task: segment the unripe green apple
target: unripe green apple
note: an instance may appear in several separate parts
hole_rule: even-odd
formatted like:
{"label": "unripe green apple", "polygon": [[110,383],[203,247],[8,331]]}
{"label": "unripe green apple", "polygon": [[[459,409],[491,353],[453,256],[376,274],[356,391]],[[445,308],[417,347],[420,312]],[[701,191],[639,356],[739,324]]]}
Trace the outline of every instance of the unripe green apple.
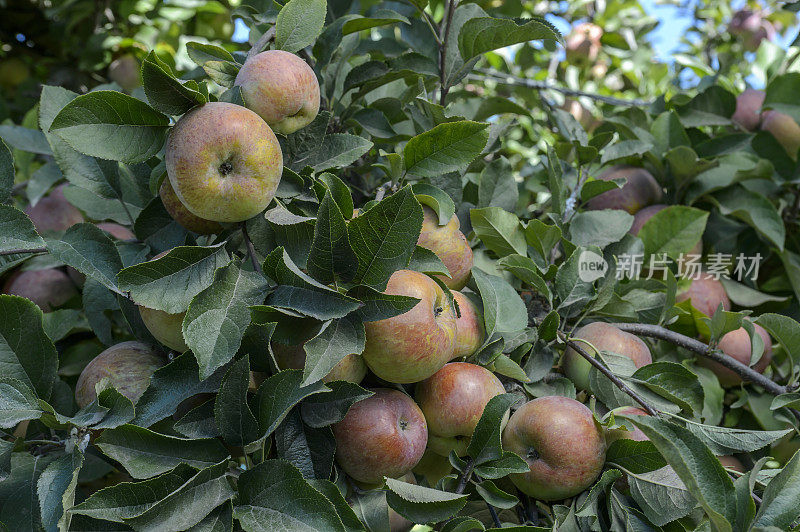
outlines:
{"label": "unripe green apple", "polygon": [[485,334],[483,318],[480,312],[472,301],[472,300],[459,291],[452,292],[454,299],[458,305],[460,311],[460,315],[456,321],[456,345],[453,358],[468,357],[475,353],[483,343]]}
{"label": "unripe green apple", "polygon": [[681,302],[686,300],[690,300],[693,307],[708,316],[713,316],[720,304],[722,304],[724,310],[729,311],[731,308],[731,302],[721,282],[710,275],[702,272],[697,279],[693,279],[688,288],[680,292],[676,296],[676,301]]}
{"label": "unripe green apple", "polygon": [[83,222],[84,218],[80,211],[68,202],[65,197],[63,191],[67,185],[63,184],[55,188],[46,196],[40,199],[34,206],[30,206],[25,209],[25,213],[30,217],[38,233],[49,232],[64,231],[72,226]]}
{"label": "unripe green apple", "polygon": [[223,230],[222,225],[218,222],[204,219],[192,213],[179,199],[172,186],[169,178],[164,178],[159,189],[159,195],[166,210],[171,217],[183,227],[188,230],[201,235],[218,234]]}
{"label": "unripe green apple", "polygon": [[765,97],[765,91],[748,88],[737,96],[735,111],[731,118],[733,122],[750,131],[753,131],[757,129],[761,120],[761,110]]}
{"label": "unripe green apple", "polygon": [[[623,331],[612,325],[601,322],[594,322],[580,328],[573,333],[573,338],[586,340],[596,347],[599,351],[606,351],[625,356],[631,359],[638,369],[652,362],[652,357],[648,347],[641,339],[634,335]],[[566,375],[575,385],[578,390],[589,390],[589,376],[592,366],[587,360],[571,347],[567,347],[562,358],[561,365]],[[577,342],[589,355],[596,356],[596,352],[587,344],[583,342]]]}
{"label": "unripe green apple", "polygon": [[[330,371],[322,380],[325,383],[339,380],[351,382],[357,384],[363,380],[367,372],[366,366],[361,355],[353,353],[347,355],[335,366]],[[305,365],[306,355],[302,344],[288,345],[273,341],[271,347],[279,369],[304,369]]]}
{"label": "unripe green apple", "polygon": [[422,381],[434,374],[454,357],[456,342],[456,316],[451,303],[440,286],[427,275],[412,270],[397,270],[389,279],[385,293],[395,295],[404,295],[414,297],[420,300],[415,307],[403,314],[391,318],[365,323],[366,339],[363,357],[369,369],[380,378],[393,383],[410,383]]}
{"label": "unripe green apple", "polygon": [[439,220],[437,214],[427,206],[423,206],[424,217],[421,232],[417,244],[434,252],[449,270],[451,277],[442,275],[438,276],[451,290],[459,290],[465,286],[470,274],[473,263],[473,252],[460,228],[460,222],[454,214],[446,225],[439,225]]}
{"label": "unripe green apple", "polygon": [[[638,235],[644,224],[660,211],[666,209],[669,205],[659,204],[657,205],[652,205],[644,208],[635,213],[633,223],[629,231],[630,234],[634,235]],[[694,247],[687,253],[691,255],[702,255],[703,248],[702,235],[700,235],[700,239]]]}
{"label": "unripe green apple", "polygon": [[793,159],[797,159],[797,153],[800,148],[800,125],[789,115],[772,110],[763,112],[761,126],[762,130],[770,132],[773,136]]}
{"label": "unripe green apple", "polygon": [[610,209],[623,210],[633,215],[644,207],[660,201],[663,195],[661,187],[650,172],[642,168],[620,165],[611,168],[598,175],[596,179],[607,181],[624,178],[628,181],[620,188],[609,190],[590,199],[587,204],[588,210],[597,210]]}
{"label": "unripe green apple", "polygon": [[[184,339],[182,331],[182,323],[185,317],[186,311],[172,314],[166,312],[138,305],[138,309],[141,317],[147,329],[158,342],[177,352],[182,353],[189,349]],[[156,260],[166,255],[171,250],[160,252],[150,260]]]}
{"label": "unripe green apple", "polygon": [[272,130],[258,115],[242,106],[221,102],[211,102],[195,108],[184,115],[173,128],[167,141],[165,158],[168,177],[177,196],[190,212],[204,219],[221,222],[237,222],[246,220],[262,212],[272,200],[282,174],[283,165],[281,148]]}
{"label": "unripe green apple", "polygon": [[448,456],[452,449],[460,456],[465,454],[473,433],[490,399],[506,392],[501,382],[491,371],[475,364],[460,362],[450,362],[432,376],[418,384],[415,391],[415,398],[425,416],[429,431],[428,446],[431,450],[443,456]]}
{"label": "unripe green apple", "polygon": [[55,308],[64,304],[72,298],[78,295],[76,287],[68,275],[59,269],[49,268],[51,269],[18,271],[9,276],[3,287],[2,293],[15,295],[29,299],[34,303],[44,312],[50,312]]}
{"label": "unripe green apple", "polygon": [[[724,335],[719,341],[718,346],[726,355],[749,367],[752,353],[751,338],[745,328],[741,327]],[[716,374],[721,385],[725,387],[735,386],[742,383],[741,377],[733,371],[714,361],[704,357],[699,357],[698,362],[701,365],[710,369]],[[755,332],[763,339],[764,349],[760,360],[751,368],[762,374],[772,361],[772,342],[768,332],[761,325],[753,324]]]}
{"label": "unripe green apple", "polygon": [[439,480],[450,473],[453,468],[448,458],[432,451],[429,447],[425,452],[417,465],[413,468],[413,473],[424,478],[428,485],[432,487],[436,485]]}
{"label": "unripe green apple", "polygon": [[119,392],[128,398],[135,404],[149,385],[150,378],[154,372],[166,363],[164,359],[148,346],[136,341],[129,341],[120,343],[110,347],[98,355],[84,368],[77,381],[75,395],[77,403],[81,408],[91,403],[96,397],[96,385],[105,379]]}
{"label": "unripe green apple", "polygon": [[604,464],[606,447],[603,435],[590,410],[578,401],[563,396],[548,396],[535,399],[525,404],[512,415],[503,431],[502,440],[503,448],[517,454],[529,464],[530,472],[510,474],[509,478],[521,491],[538,500],[551,501],[574,496],[591,486],[601,472]]}
{"label": "unripe green apple", "polygon": [[568,62],[576,64],[582,64],[592,63],[597,60],[601,45],[600,41],[603,34],[602,28],[594,23],[587,22],[576,25],[565,40],[566,58]]}
{"label": "unripe green apple", "polygon": [[382,388],[374,390],[374,395],[353,405],[342,421],[333,425],[333,431],[336,442],[336,460],[345,472],[356,481],[372,484],[382,482],[384,477],[397,478],[411,471],[421,459],[426,447],[428,436],[427,426],[422,412],[410,397],[397,390]]}
{"label": "unripe green apple", "polygon": [[111,235],[113,237],[119,240],[131,240],[136,238],[134,233],[129,229],[119,224],[107,222],[102,222],[95,224],[97,227]]}
{"label": "unripe green apple", "polygon": [[242,98],[246,106],[258,114],[276,132],[286,135],[294,132],[306,126],[314,120],[318,113],[320,102],[320,88],[314,71],[299,57],[289,52],[278,50],[267,50],[247,59],[237,75],[234,86],[240,86]]}

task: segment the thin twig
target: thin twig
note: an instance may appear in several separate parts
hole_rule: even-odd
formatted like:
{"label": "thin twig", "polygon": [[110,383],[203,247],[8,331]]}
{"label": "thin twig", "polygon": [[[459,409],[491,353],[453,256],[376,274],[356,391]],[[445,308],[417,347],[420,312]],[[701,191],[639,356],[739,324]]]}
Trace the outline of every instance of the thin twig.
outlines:
{"label": "thin twig", "polygon": [[446,8],[445,17],[442,33],[440,51],[440,79],[441,83],[440,98],[439,104],[444,107],[449,88],[447,82],[445,68],[447,48],[452,21],[457,1],[458,0],[448,0]]}
{"label": "thin twig", "polygon": [[565,333],[558,331],[558,337],[579,354],[604,375],[616,386],[622,391],[628,395],[635,401],[640,404],[647,413],[652,416],[658,416],[658,411],[651,406],[648,402],[615,375],[601,362],[596,358],[585,351],[579,343],[569,339]]}
{"label": "thin twig", "polygon": [[263,271],[260,265],[256,256],[256,252],[253,244],[249,236],[246,226],[246,222],[243,222],[241,227],[243,236],[251,262],[255,271],[262,275],[263,275]]}
{"label": "thin twig", "polygon": [[582,171],[581,167],[578,168],[579,173],[578,180],[575,187],[566,201],[566,206],[563,218],[562,223],[566,223],[574,211],[577,203],[577,199],[590,173]]}
{"label": "thin twig", "polygon": [[261,52],[266,46],[269,41],[275,36],[276,31],[274,25],[265,31],[248,52],[246,59],[247,60]]}
{"label": "thin twig", "polygon": [[651,105],[651,102],[643,99],[625,99],[601,95],[594,93],[552,85],[546,82],[531,80],[495,71],[484,69],[475,69],[471,77],[484,78],[489,78],[508,85],[517,85],[541,91],[552,90],[569,96],[586,97],[614,105],[629,106],[638,106],[645,107]]}
{"label": "thin twig", "polygon": [[3,256],[28,253],[33,254],[46,253],[49,251],[44,246],[39,248],[25,248],[8,250],[0,251],[0,256]]}
{"label": "thin twig", "polygon": [[486,503],[487,507],[493,520],[495,527],[500,528],[502,527],[502,524],[497,513],[495,509],[492,505],[487,502]]}
{"label": "thin twig", "polygon": [[471,458],[467,458],[466,466],[459,478],[459,481],[455,493],[459,494],[463,493],[467,483],[472,473],[474,465],[474,460]]}

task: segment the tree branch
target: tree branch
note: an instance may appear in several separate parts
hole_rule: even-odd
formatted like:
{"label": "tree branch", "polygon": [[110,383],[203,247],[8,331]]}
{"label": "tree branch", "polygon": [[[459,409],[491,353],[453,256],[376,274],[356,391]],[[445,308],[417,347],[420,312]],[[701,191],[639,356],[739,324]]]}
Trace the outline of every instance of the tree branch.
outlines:
{"label": "tree branch", "polygon": [[0,256],[5,256],[19,254],[23,254],[27,253],[34,254],[47,253],[48,251],[46,247],[42,247],[38,248],[25,248],[0,251]]}
{"label": "tree branch", "polygon": [[276,30],[274,25],[265,31],[248,52],[247,55],[246,60],[254,56],[263,51],[269,41],[275,36]]}
{"label": "tree branch", "polygon": [[471,458],[467,458],[466,466],[464,470],[461,474],[459,480],[455,493],[462,494],[471,475],[473,470],[474,464],[474,460]]}
{"label": "tree branch", "polygon": [[563,218],[562,223],[566,223],[575,210],[575,207],[577,203],[577,199],[589,175],[589,171],[583,171],[579,166],[579,176],[575,187],[570,194],[569,198],[566,201],[566,206]]}
{"label": "tree branch", "polygon": [[253,244],[249,236],[246,226],[246,222],[243,222],[241,227],[243,236],[251,262],[255,271],[262,275],[263,275],[263,271],[260,265],[256,256],[256,252]]}
{"label": "tree branch", "polygon": [[449,88],[447,82],[445,68],[447,44],[449,39],[450,29],[457,0],[448,0],[445,15],[445,19],[443,22],[443,27],[441,40],[439,64],[440,70],[440,81],[441,87],[439,104],[444,107]]}

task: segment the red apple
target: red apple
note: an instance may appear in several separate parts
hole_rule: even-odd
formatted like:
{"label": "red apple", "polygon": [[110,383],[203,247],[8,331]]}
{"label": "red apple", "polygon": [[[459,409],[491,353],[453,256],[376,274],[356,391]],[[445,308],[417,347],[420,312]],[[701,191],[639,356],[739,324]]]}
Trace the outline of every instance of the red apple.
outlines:
{"label": "red apple", "polygon": [[[324,382],[330,382],[338,380],[348,381],[357,384],[361,382],[366,375],[367,369],[365,364],[361,355],[353,353],[345,356],[322,380]],[[279,369],[305,369],[306,354],[302,344],[287,345],[273,341],[271,347]]]}
{"label": "red apple", "polygon": [[66,273],[59,269],[49,268],[51,269],[18,271],[9,276],[4,285],[2,292],[27,298],[36,304],[44,312],[48,312],[64,304],[72,298],[79,295],[75,285]]}
{"label": "red apple", "polygon": [[63,191],[67,185],[63,184],[55,188],[46,196],[40,199],[34,206],[25,208],[25,212],[31,219],[37,232],[41,233],[48,232],[57,232],[64,231],[72,226],[83,222],[84,218],[80,211],[68,202],[65,197]]}
{"label": "red apple", "polygon": [[126,227],[115,223],[105,222],[95,224],[96,226],[109,234],[114,238],[120,240],[132,240],[136,238],[134,233]]}
{"label": "red apple", "polygon": [[722,283],[709,274],[701,273],[697,279],[693,279],[687,289],[678,293],[676,297],[676,302],[681,302],[686,300],[690,300],[693,307],[708,316],[713,316],[720,304],[722,304],[724,310],[730,311],[731,307],[731,303]]}
{"label": "red apple", "polygon": [[458,305],[460,314],[456,321],[456,345],[454,354],[454,358],[467,357],[475,353],[481,346],[484,340],[485,333],[484,328],[483,318],[480,312],[472,301],[472,300],[459,291],[452,292],[454,299]]}
{"label": "red apple", "polygon": [[[749,367],[752,353],[751,337],[743,327],[725,334],[720,340],[718,346],[726,355]],[[742,383],[741,377],[733,371],[714,361],[701,356],[698,361],[702,365],[710,369],[716,374],[721,385],[727,387],[734,386]],[[772,361],[772,341],[767,331],[759,325],[753,324],[755,332],[763,339],[764,349],[760,360],[751,368],[762,374]]]}
{"label": "red apple", "polygon": [[587,204],[588,210],[598,210],[609,209],[624,210],[630,214],[634,214],[644,207],[655,203],[661,199],[663,195],[661,187],[652,175],[645,169],[631,166],[617,165],[598,175],[596,179],[607,181],[623,178],[628,181],[620,188],[609,190],[590,199]]}
{"label": "red apple", "polygon": [[752,131],[757,129],[761,120],[761,110],[765,97],[765,91],[748,88],[737,97],[735,111],[731,118],[733,122],[738,124],[745,129]]}
{"label": "red apple", "polygon": [[187,230],[203,235],[220,233],[224,227],[218,222],[204,219],[194,214],[180,201],[171,184],[169,178],[164,178],[159,189],[159,195],[166,210],[174,220]]}

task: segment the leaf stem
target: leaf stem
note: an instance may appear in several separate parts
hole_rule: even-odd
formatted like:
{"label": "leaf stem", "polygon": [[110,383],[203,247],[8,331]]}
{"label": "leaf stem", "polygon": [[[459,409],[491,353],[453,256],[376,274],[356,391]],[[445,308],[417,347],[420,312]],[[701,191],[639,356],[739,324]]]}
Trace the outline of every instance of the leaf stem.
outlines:
{"label": "leaf stem", "polygon": [[243,236],[251,262],[255,271],[262,275],[263,275],[263,271],[260,265],[256,256],[256,252],[253,244],[249,236],[246,226],[246,222],[243,222],[241,227]]}
{"label": "leaf stem", "polygon": [[48,249],[45,247],[41,247],[37,248],[24,248],[0,251],[0,256],[3,256],[28,253],[33,254],[47,253]]}

